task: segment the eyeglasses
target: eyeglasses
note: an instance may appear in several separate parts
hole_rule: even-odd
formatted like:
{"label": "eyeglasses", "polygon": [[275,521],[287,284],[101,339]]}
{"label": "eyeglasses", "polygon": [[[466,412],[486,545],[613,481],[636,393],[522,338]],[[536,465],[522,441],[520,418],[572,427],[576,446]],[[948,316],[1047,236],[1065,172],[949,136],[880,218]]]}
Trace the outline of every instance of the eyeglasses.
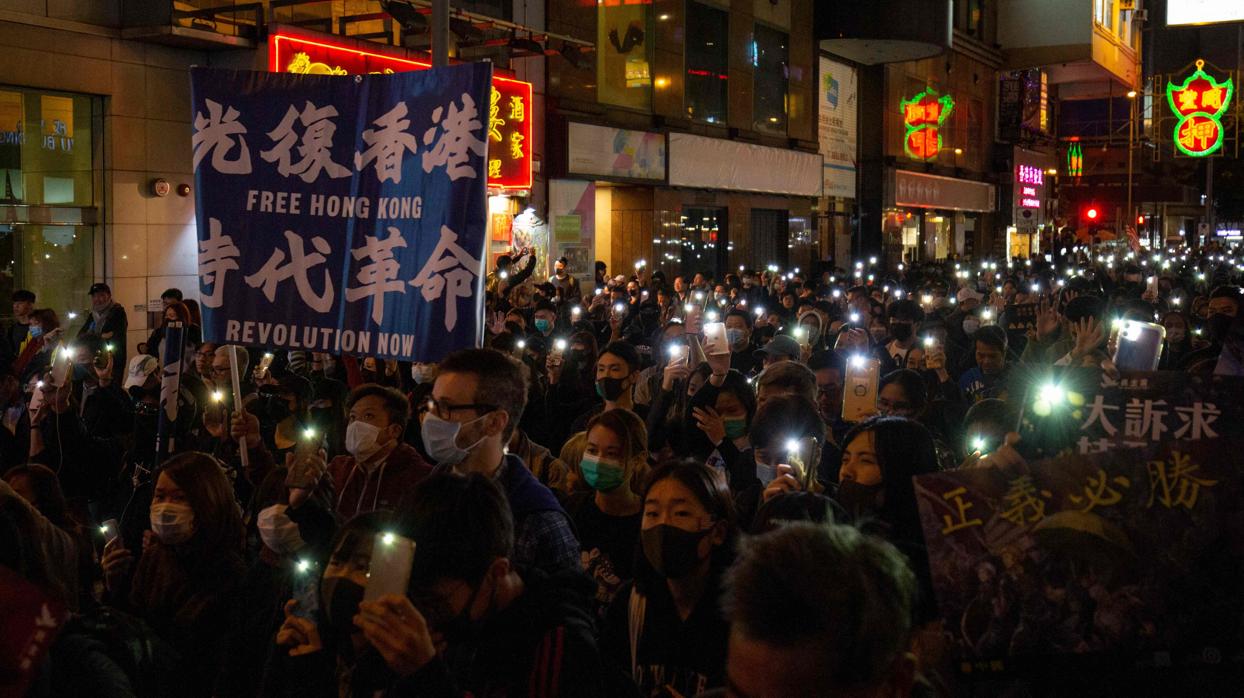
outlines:
{"label": "eyeglasses", "polygon": [[426,403],[427,411],[442,419],[451,419],[451,415],[455,412],[464,411],[475,411],[481,413],[487,413],[500,409],[498,406],[484,403],[477,403],[458,405],[449,404],[438,401],[434,398],[429,398]]}

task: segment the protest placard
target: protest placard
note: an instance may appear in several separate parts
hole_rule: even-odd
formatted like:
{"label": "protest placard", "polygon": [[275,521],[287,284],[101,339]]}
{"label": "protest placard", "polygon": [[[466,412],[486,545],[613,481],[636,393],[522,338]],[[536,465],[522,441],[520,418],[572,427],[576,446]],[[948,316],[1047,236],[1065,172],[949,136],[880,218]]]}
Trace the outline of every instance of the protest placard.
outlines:
{"label": "protest placard", "polygon": [[386,75],[337,76],[192,69],[193,141],[197,197],[200,288],[205,340],[286,349],[368,355],[412,361],[436,361],[455,349],[478,345],[482,338],[483,262],[486,228],[487,128],[491,67],[484,62],[439,69]]}

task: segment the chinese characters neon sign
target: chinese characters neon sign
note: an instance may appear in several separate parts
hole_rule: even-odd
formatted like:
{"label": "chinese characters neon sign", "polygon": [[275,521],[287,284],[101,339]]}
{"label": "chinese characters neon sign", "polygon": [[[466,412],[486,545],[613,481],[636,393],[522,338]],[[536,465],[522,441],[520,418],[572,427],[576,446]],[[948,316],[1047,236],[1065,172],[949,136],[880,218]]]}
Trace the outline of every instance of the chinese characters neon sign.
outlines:
{"label": "chinese characters neon sign", "polygon": [[904,149],[908,156],[918,160],[929,160],[935,158],[941,150],[940,128],[954,109],[954,99],[948,95],[940,95],[930,87],[910,99],[901,101],[900,108],[904,118],[905,132]]}
{"label": "chinese characters neon sign", "polygon": [[1220,82],[1203,71],[1204,60],[1196,60],[1196,71],[1179,86],[1169,82],[1166,89],[1168,104],[1179,119],[1174,132],[1174,142],[1179,151],[1189,156],[1200,157],[1211,155],[1223,146],[1224,134],[1221,118],[1229,106],[1233,91],[1233,84],[1230,78]]}
{"label": "chinese characters neon sign", "polygon": [[[494,75],[489,108],[487,185],[490,189],[525,190],[532,186],[532,83]],[[360,49],[316,38],[273,31],[268,40],[269,71],[325,75],[342,75],[368,73],[388,73],[429,69],[430,63],[379,52]]]}
{"label": "chinese characters neon sign", "polygon": [[1068,149],[1067,160],[1067,175],[1073,177],[1080,177],[1083,173],[1083,155],[1081,145],[1077,142],[1072,142]]}

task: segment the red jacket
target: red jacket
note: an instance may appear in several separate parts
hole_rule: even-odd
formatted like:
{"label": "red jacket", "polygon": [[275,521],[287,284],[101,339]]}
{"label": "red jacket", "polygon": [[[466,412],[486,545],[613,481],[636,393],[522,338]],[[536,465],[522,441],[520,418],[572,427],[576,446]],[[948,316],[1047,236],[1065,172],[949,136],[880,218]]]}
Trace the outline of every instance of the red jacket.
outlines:
{"label": "red jacket", "polygon": [[335,510],[344,522],[360,513],[383,509],[395,510],[403,497],[422,479],[433,470],[413,447],[401,442],[386,459],[369,472],[356,466],[355,458],[346,454],[333,459],[327,468],[336,492]]}

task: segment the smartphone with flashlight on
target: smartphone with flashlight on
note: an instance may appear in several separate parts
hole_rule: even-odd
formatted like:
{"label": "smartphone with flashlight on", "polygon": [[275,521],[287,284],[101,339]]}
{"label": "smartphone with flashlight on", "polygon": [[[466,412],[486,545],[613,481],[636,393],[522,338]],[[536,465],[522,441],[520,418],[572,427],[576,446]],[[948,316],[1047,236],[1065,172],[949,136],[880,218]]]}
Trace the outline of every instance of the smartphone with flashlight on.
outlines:
{"label": "smartphone with flashlight on", "polygon": [[68,346],[61,346],[54,351],[53,359],[51,367],[51,374],[50,381],[51,385],[58,388],[64,385],[71,371],[71,360],[73,349]]}
{"label": "smartphone with flashlight on", "polygon": [[563,338],[559,338],[554,341],[553,349],[549,352],[549,359],[552,364],[557,365],[561,365],[564,360],[564,354],[568,345],[567,340]]}
{"label": "smartphone with flashlight on", "polygon": [[668,358],[668,365],[673,366],[683,366],[687,364],[689,356],[689,346],[679,343],[670,345],[667,349]]}
{"label": "smartphone with flashlight on", "polygon": [[1159,365],[1164,344],[1166,331],[1164,326],[1155,323],[1124,320],[1118,331],[1113,361],[1120,370],[1155,371]]}
{"label": "smartphone with flashlight on", "polygon": [[842,419],[848,422],[857,422],[876,413],[880,365],[878,358],[855,355],[848,360],[847,364],[844,389]]}
{"label": "smartphone with flashlight on", "polygon": [[269,352],[265,352],[261,358],[259,365],[256,367],[254,375],[255,380],[262,380],[266,378],[274,359],[274,355]]}
{"label": "smartphone with flashlight on", "polygon": [[794,476],[801,484],[805,491],[810,491],[816,477],[817,464],[814,460],[817,454],[818,441],[813,437],[796,438],[789,439],[785,445],[786,449],[786,463],[791,466]]}
{"label": "smartphone with flashlight on", "polygon": [[408,538],[389,532],[382,532],[375,535],[363,601],[374,601],[383,596],[392,594],[402,596],[406,593],[412,569],[415,543]]}
{"label": "smartphone with flashlight on", "polygon": [[293,563],[294,568],[292,577],[291,592],[291,599],[298,601],[292,613],[296,617],[313,620],[319,608],[319,584],[321,571],[318,563],[303,558]]}
{"label": "smartphone with flashlight on", "polygon": [[120,525],[116,518],[110,518],[101,523],[100,530],[106,546],[118,538],[120,534]]}
{"label": "smartphone with flashlight on", "polygon": [[114,346],[111,342],[104,344],[101,350],[96,352],[94,358],[94,363],[96,367],[102,369],[106,367],[110,356],[114,353]]}
{"label": "smartphone with flashlight on", "polygon": [[705,353],[709,355],[720,355],[730,353],[729,345],[725,325],[721,322],[709,322],[704,325],[705,348]]}

